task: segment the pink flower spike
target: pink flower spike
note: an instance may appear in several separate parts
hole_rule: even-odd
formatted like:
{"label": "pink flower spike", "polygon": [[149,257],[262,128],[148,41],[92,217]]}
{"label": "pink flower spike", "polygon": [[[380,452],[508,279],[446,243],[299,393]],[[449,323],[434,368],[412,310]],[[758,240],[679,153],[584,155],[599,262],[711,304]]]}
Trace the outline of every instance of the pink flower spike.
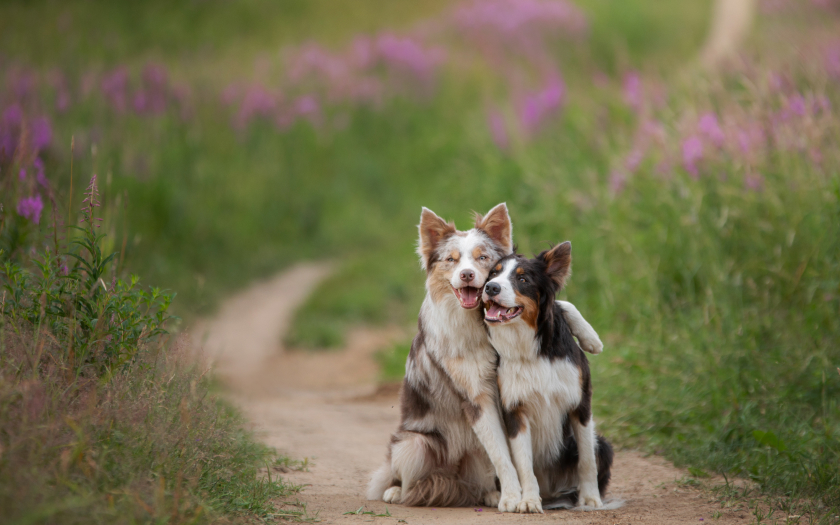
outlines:
{"label": "pink flower spike", "polygon": [[621,171],[615,171],[610,174],[609,183],[610,190],[615,196],[622,192],[626,184],[627,178],[626,174]]}
{"label": "pink flower spike", "polygon": [[509,140],[503,116],[498,111],[492,110],[488,116],[488,125],[493,141],[499,149],[505,150],[509,145]]}
{"label": "pink flower spike", "polygon": [[763,176],[759,174],[747,174],[744,180],[745,187],[750,190],[754,191],[759,192],[763,190],[764,180]]}
{"label": "pink flower spike", "polygon": [[634,110],[638,110],[641,108],[643,101],[642,85],[640,75],[636,71],[632,71],[625,74],[623,82],[623,93],[625,102]]}
{"label": "pink flower spike", "polygon": [[35,196],[21,199],[17,205],[17,213],[21,216],[30,220],[35,224],[39,224],[42,211],[44,206],[40,195],[36,194]]}
{"label": "pink flower spike", "polygon": [[719,147],[722,146],[725,140],[725,136],[718,122],[717,116],[713,113],[706,113],[699,119],[698,128],[699,132],[714,144]]}
{"label": "pink flower spike", "polygon": [[699,174],[697,164],[703,157],[703,144],[701,139],[697,136],[691,136],[684,141],[682,146],[683,158],[683,166],[693,178],[698,178]]}

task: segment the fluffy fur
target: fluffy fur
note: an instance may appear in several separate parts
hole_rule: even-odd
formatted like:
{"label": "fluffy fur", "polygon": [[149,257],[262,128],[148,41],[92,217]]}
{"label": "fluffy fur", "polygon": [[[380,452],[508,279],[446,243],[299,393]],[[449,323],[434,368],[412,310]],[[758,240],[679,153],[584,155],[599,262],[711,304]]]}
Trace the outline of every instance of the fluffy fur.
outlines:
{"label": "fluffy fur", "polygon": [[[603,495],[609,482],[613,453],[610,444],[596,433],[591,411],[592,386],[588,361],[573,337],[571,324],[584,333],[594,332],[578,313],[570,315],[565,309],[572,305],[554,300],[555,294],[561,289],[569,275],[571,264],[571,244],[566,242],[529,260],[519,255],[510,255],[500,260],[491,272],[482,297],[487,309],[485,315],[491,341],[499,353],[498,384],[513,460],[522,486],[523,496],[518,508],[519,512],[542,512],[542,502],[555,503],[559,500],[569,500],[582,506],[601,507]],[[581,341],[592,354],[600,352],[602,345]]]}
{"label": "fluffy fur", "polygon": [[[417,334],[412,343],[401,393],[401,422],[389,445],[385,463],[374,474],[368,488],[368,499],[419,506],[471,506],[483,503],[505,512],[516,511],[521,497],[521,486],[512,462],[501,418],[496,377],[497,354],[488,339],[480,303],[481,290],[496,261],[513,253],[511,223],[505,204],[499,204],[484,216],[477,215],[474,229],[459,231],[428,209],[423,209],[419,226],[418,255],[427,274],[426,295],[420,311]],[[589,346],[601,348],[596,333]],[[576,323],[588,325],[581,317]],[[495,484],[498,475],[500,491]]]}

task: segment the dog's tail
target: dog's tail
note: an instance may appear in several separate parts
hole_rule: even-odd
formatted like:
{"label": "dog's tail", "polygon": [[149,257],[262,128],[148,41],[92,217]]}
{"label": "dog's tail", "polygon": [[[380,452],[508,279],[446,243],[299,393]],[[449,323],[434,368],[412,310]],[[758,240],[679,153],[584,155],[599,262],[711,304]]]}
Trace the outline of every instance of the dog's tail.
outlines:
{"label": "dog's tail", "polygon": [[613,462],[614,454],[611,444],[602,436],[598,434],[597,439],[596,459],[598,476],[597,476],[599,492],[602,498],[603,498],[611,478],[611,467]]}
{"label": "dog's tail", "polygon": [[454,473],[433,473],[412,483],[408,491],[403,493],[402,504],[409,506],[462,507],[474,506],[480,503],[478,491],[471,487]]}
{"label": "dog's tail", "polygon": [[381,467],[374,472],[368,485],[367,494],[367,500],[382,500],[385,492],[391,485],[394,476],[391,471],[390,461],[386,461]]}

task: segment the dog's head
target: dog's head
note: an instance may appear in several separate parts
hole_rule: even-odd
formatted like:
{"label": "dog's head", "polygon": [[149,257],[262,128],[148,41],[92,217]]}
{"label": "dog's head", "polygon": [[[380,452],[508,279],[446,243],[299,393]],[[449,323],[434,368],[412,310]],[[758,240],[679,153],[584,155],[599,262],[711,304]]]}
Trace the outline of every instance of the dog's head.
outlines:
{"label": "dog's head", "polygon": [[570,274],[571,264],[571,243],[567,241],[541,253],[531,260],[516,254],[501,259],[492,269],[482,295],[486,310],[484,319],[491,327],[514,322],[524,322],[536,330],[541,312],[547,312],[554,303],[555,294],[561,290]]}
{"label": "dog's head", "polygon": [[476,214],[474,228],[467,231],[458,231],[452,223],[445,221],[427,208],[423,208],[420,219],[418,252],[422,266],[427,272],[427,288],[435,302],[455,298],[462,308],[471,309],[478,307],[481,291],[490,271],[499,259],[513,252],[512,227],[506,206],[503,202],[484,215]]}

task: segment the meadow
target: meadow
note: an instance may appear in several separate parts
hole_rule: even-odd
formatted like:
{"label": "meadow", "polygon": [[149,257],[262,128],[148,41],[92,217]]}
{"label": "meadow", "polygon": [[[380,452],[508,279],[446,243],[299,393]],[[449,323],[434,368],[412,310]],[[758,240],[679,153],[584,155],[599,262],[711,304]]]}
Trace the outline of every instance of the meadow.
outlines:
{"label": "meadow", "polygon": [[[710,473],[747,479],[771,507],[828,523],[840,508],[840,162],[840,39],[840,8],[835,1],[762,1],[756,28],[742,53],[712,72],[694,62],[708,26],[708,2],[495,0],[476,3],[413,2],[402,5],[365,0],[344,11],[328,1],[253,1],[171,5],[155,2],[129,7],[95,3],[11,3],[0,6],[0,66],[3,70],[0,177],[3,209],[0,243],[5,259],[32,265],[31,247],[52,243],[51,234],[74,222],[89,175],[99,173],[103,205],[103,251],[117,253],[111,276],[134,272],[179,294],[173,308],[185,321],[211,310],[226,293],[297,260],[320,258],[339,261],[339,269],[300,311],[288,343],[317,350],[340,346],[347,328],[360,324],[411,324],[423,296],[423,277],[413,249],[421,204],[466,228],[471,210],[485,211],[500,201],[508,202],[520,251],[529,254],[561,240],[572,240],[575,271],[565,294],[593,324],[607,344],[603,355],[592,359],[601,429],[617,443],[662,454],[701,478]],[[400,377],[408,342],[383,353],[383,378]]]}

